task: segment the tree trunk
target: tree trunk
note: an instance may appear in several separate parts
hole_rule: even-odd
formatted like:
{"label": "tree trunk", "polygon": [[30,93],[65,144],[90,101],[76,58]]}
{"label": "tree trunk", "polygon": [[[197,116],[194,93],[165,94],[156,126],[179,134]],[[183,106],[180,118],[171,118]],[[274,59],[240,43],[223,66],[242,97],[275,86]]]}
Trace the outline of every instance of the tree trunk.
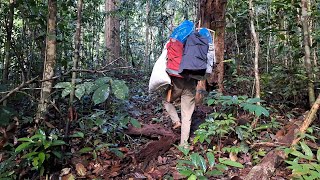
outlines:
{"label": "tree trunk", "polygon": [[107,14],[105,20],[105,40],[107,52],[107,62],[109,63],[114,59],[120,57],[120,24],[119,19],[115,16],[116,5],[118,1],[116,0],[106,0],[105,3],[105,10]]}
{"label": "tree trunk", "polygon": [[311,65],[310,52],[310,40],[309,36],[310,36],[309,30],[308,19],[308,1],[306,0],[301,0],[301,11],[302,9],[301,19],[303,34],[304,49],[305,53],[305,59],[304,57],[305,62],[305,66],[308,78],[308,90],[309,100],[310,108],[312,105],[315,101],[314,85],[313,80],[313,70]]}
{"label": "tree trunk", "polygon": [[41,98],[38,107],[38,109],[36,117],[36,122],[37,124],[40,120],[44,118],[44,114],[47,110],[50,99],[50,95],[52,88],[53,80],[48,80],[51,79],[54,75],[54,71],[56,60],[56,22],[57,8],[57,4],[56,0],[48,0],[48,10],[49,16],[48,14],[47,30],[46,45],[46,49],[44,65],[43,76],[43,80],[47,80],[42,82],[41,91]]}
{"label": "tree trunk", "polygon": [[[77,21],[75,37],[75,47],[73,63],[73,69],[77,69],[80,56],[79,57],[80,44],[81,26],[81,21],[82,15],[81,17],[82,11],[83,0],[78,0],[77,15]],[[72,82],[71,80],[72,88],[70,94],[70,98],[69,105],[72,106],[75,94],[76,78],[76,72],[72,72]]]}
{"label": "tree trunk", "polygon": [[203,0],[200,5],[201,9],[201,21],[203,21],[203,26],[211,29],[215,31],[215,48],[216,62],[217,66],[216,68],[211,75],[208,81],[211,84],[215,82],[218,83],[218,87],[219,87],[218,91],[223,93],[224,89],[223,81],[224,75],[224,62],[223,64],[224,56],[224,45],[225,27],[226,23],[225,22],[225,15],[227,0]]}
{"label": "tree trunk", "polygon": [[260,48],[258,36],[255,30],[254,19],[255,15],[254,14],[254,9],[253,5],[252,0],[249,0],[249,6],[250,22],[250,26],[251,32],[255,46],[254,57],[254,66],[255,84],[255,96],[256,98],[260,98],[260,86],[259,69],[259,65],[258,67],[259,59],[259,50]]}
{"label": "tree trunk", "polygon": [[[5,56],[3,74],[3,84],[6,85],[7,85],[8,81],[9,68],[10,62],[11,56],[10,58],[11,44],[12,30],[13,26],[14,10],[14,0],[10,0],[8,17],[8,21],[6,23],[6,35],[5,52]],[[6,100],[4,101],[3,102],[3,106],[6,106],[7,102]]]}
{"label": "tree trunk", "polygon": [[145,69],[144,70],[146,71],[150,70],[149,63],[149,16],[150,6],[150,2],[151,1],[147,0],[146,5],[146,23],[145,28],[146,26],[145,39],[146,37],[145,44],[146,42],[145,47],[145,56],[144,65]]}

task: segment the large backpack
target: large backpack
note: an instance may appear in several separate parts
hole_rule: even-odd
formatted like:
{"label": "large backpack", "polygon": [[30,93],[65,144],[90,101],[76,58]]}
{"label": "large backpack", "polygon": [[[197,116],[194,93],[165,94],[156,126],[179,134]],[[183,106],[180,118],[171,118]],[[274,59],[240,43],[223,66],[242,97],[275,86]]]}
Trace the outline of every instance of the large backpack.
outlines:
{"label": "large backpack", "polygon": [[206,78],[206,74],[211,74],[212,72],[215,61],[214,40],[209,30],[205,28],[201,28],[199,31],[194,32],[188,36],[184,49],[183,56],[180,65],[179,69],[178,74],[184,77],[189,77],[197,79],[197,80],[201,80]]}
{"label": "large backpack", "polygon": [[192,33],[194,29],[194,25],[191,21],[185,20],[185,21],[181,23],[178,27],[176,27],[170,36],[170,40],[168,44],[166,45],[167,51],[167,68],[166,70],[167,72],[170,76],[183,77],[178,73],[183,54],[184,46],[188,36]]}

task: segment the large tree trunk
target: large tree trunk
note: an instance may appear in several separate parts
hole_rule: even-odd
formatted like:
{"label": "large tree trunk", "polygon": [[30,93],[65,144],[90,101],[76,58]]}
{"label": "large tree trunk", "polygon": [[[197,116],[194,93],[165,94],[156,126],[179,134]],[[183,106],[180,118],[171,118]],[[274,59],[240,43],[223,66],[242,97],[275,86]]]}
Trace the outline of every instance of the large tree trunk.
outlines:
{"label": "large tree trunk", "polygon": [[223,80],[224,76],[224,62],[223,64],[224,56],[224,45],[225,27],[226,23],[225,22],[225,15],[227,0],[203,0],[200,5],[201,7],[201,21],[203,22],[203,26],[211,29],[215,31],[215,48],[216,62],[217,66],[213,73],[211,75],[208,82],[211,84],[215,82],[217,82],[219,87],[218,91],[221,92],[224,90]]}
{"label": "large tree trunk", "polygon": [[116,9],[117,0],[106,0],[105,3],[105,10],[107,14],[105,20],[105,40],[107,52],[107,62],[109,63],[113,60],[119,57],[120,57],[120,22],[119,20],[114,13]]}
{"label": "large tree trunk", "polygon": [[[80,44],[81,26],[81,21],[82,15],[81,17],[82,11],[83,0],[78,0],[77,17],[77,21],[75,37],[75,47],[73,63],[73,69],[77,69],[80,56],[79,57]],[[72,88],[70,94],[70,99],[69,103],[71,107],[72,106],[75,94],[75,90],[76,76],[76,72],[72,72],[72,82],[71,80]]]}
{"label": "large tree trunk", "polygon": [[57,8],[57,4],[56,0],[48,0],[48,13],[49,13],[47,25],[46,49],[43,74],[43,80],[47,80],[42,82],[41,91],[41,98],[38,107],[38,109],[36,117],[36,122],[39,122],[39,120],[44,118],[44,114],[47,110],[50,99],[50,95],[52,88],[53,80],[49,80],[54,76],[54,71],[56,60],[56,20]]}
{"label": "large tree trunk", "polygon": [[308,1],[306,0],[301,0],[301,8],[302,12],[301,16],[301,20],[303,31],[303,37],[305,56],[305,66],[308,78],[308,87],[309,103],[311,107],[314,102],[315,102],[314,83],[313,82],[313,72],[311,64],[310,53],[310,40],[309,36],[310,36],[309,30],[308,19]]}
{"label": "large tree trunk", "polygon": [[[14,8],[14,0],[10,0],[9,8],[8,19],[6,23],[6,35],[5,52],[5,56],[3,74],[3,83],[5,86],[8,82],[9,66],[11,57],[10,56],[11,44],[12,30],[13,26]],[[6,106],[7,102],[6,100],[4,101],[3,102],[3,106]]]}
{"label": "large tree trunk", "polygon": [[255,84],[255,92],[256,90],[255,96],[256,98],[260,98],[260,87],[259,70],[259,65],[258,67],[259,59],[259,50],[260,48],[258,36],[255,30],[254,19],[255,15],[254,14],[254,9],[253,5],[252,0],[249,0],[249,6],[250,22],[250,26],[251,32],[255,46],[254,59],[254,66]]}

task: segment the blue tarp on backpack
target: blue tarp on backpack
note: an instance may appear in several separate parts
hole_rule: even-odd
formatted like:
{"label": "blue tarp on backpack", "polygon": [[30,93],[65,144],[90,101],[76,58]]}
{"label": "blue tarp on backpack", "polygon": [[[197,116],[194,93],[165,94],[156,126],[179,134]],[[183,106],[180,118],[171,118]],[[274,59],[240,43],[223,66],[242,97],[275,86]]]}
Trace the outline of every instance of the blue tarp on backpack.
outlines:
{"label": "blue tarp on backpack", "polygon": [[211,34],[207,28],[202,28],[199,30],[199,34],[202,36],[207,38],[208,39],[208,43],[211,44],[212,44],[213,40],[212,42],[212,38]]}
{"label": "blue tarp on backpack", "polygon": [[182,22],[179,26],[175,28],[170,36],[170,38],[176,39],[177,40],[183,43],[184,44],[188,36],[193,32],[194,28],[194,23],[188,20],[186,20]]}

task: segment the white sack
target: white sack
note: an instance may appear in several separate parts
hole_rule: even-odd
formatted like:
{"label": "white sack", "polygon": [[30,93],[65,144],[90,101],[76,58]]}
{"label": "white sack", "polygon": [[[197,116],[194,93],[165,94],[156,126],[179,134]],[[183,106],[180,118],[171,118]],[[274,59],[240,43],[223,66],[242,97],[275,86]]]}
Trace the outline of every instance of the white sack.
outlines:
{"label": "white sack", "polygon": [[171,84],[171,80],[169,75],[167,74],[166,70],[167,56],[167,52],[166,45],[165,45],[161,55],[158,59],[154,65],[150,78],[149,83],[149,93],[155,92],[161,88]]}

